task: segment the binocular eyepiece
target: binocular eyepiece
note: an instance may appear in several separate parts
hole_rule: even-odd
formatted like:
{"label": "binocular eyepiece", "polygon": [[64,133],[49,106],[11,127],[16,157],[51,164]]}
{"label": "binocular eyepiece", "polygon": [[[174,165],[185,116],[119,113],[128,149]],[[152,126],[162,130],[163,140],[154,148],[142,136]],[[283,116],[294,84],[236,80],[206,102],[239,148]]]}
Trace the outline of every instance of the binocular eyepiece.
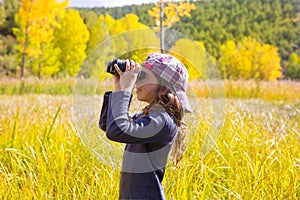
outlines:
{"label": "binocular eyepiece", "polygon": [[[113,60],[110,60],[107,66],[106,71],[108,73],[119,76],[117,71],[115,70],[114,65],[115,64],[117,64],[119,68],[122,72],[125,72],[126,68],[126,60],[117,59],[117,58]],[[145,72],[143,71],[139,71],[137,79],[140,80],[144,78],[145,74]]]}

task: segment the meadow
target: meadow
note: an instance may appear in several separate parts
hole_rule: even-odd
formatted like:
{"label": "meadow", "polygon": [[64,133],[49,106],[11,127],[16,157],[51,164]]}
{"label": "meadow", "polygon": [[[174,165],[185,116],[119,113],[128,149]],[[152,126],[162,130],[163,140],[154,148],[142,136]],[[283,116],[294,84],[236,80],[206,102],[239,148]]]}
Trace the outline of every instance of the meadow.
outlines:
{"label": "meadow", "polygon": [[[266,82],[244,81],[224,81],[225,96],[220,95],[222,91],[218,84],[210,83],[210,88],[204,81],[195,81],[190,84],[194,95],[190,98],[197,101],[194,105],[197,109],[196,113],[186,116],[186,122],[189,126],[191,136],[187,150],[179,165],[168,164],[165,177],[163,182],[167,199],[181,200],[208,199],[300,199],[300,83],[291,81]],[[31,79],[19,80],[1,79],[0,85],[0,199],[64,199],[118,199],[119,172],[117,168],[102,161],[81,142],[72,113],[74,102],[72,91],[76,80],[41,80]],[[206,140],[210,130],[213,116],[210,110],[214,102],[221,99],[224,103],[224,119],[215,140]],[[82,92],[94,97],[95,121],[95,128],[100,110],[103,92],[110,87],[110,82],[98,84],[97,88],[90,87]],[[94,128],[94,134],[104,138],[98,144],[105,154],[107,142],[102,131]],[[140,104],[132,104],[131,110],[141,110]],[[106,159],[111,155],[105,155]]]}

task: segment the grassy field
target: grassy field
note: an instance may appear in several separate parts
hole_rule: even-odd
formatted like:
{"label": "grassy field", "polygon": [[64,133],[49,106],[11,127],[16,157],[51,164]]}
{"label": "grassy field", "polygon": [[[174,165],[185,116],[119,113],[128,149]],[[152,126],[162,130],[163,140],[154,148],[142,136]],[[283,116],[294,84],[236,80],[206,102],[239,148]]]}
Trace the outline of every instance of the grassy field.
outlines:
{"label": "grassy field", "polygon": [[[204,199],[300,199],[300,82],[283,81],[279,82],[262,82],[258,85],[254,82],[239,82],[225,81],[225,87],[226,99],[224,123],[215,143],[211,142],[209,148],[203,145],[208,143],[205,138],[210,128],[212,117],[210,110],[213,100],[208,96],[214,92],[219,93],[220,88],[211,86],[207,88],[205,82],[192,83],[191,86],[197,99],[198,112],[186,117],[186,122],[190,125],[189,129],[193,136],[184,158],[176,168],[171,164],[167,165],[166,175],[163,182],[167,199],[181,200]],[[0,114],[0,199],[102,199],[117,199],[118,195],[119,172],[118,168],[108,164],[90,152],[78,137],[78,130],[73,118],[72,111],[74,99],[71,93],[75,81],[51,81],[47,80],[39,84],[34,80],[25,81],[13,80],[1,81]],[[97,116],[101,106],[101,95],[94,95],[95,120],[92,125],[96,128]],[[93,134],[103,138],[98,144],[105,155],[107,144],[103,132],[95,128]],[[100,84],[96,91],[100,94],[108,87],[108,83]],[[141,108],[139,104],[133,104],[132,109],[137,111]],[[87,90],[87,94],[91,94],[94,90]],[[105,158],[111,156],[107,154]]]}

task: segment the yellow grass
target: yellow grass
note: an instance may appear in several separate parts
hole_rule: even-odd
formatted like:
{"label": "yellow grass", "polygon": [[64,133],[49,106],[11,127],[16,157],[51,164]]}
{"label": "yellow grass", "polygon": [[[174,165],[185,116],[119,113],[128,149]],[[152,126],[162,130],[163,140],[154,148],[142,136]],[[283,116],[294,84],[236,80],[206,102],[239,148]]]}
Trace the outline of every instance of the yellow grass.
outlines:
{"label": "yellow grass", "polygon": [[[216,139],[216,144],[205,141],[206,135],[210,131],[211,119],[210,107],[213,100],[209,98],[198,98],[198,113],[186,117],[192,139],[185,155],[179,166],[168,165],[163,183],[167,199],[300,199],[300,104],[299,91],[285,99],[266,101],[271,97],[260,98],[226,98],[225,121],[221,131]],[[25,95],[0,95],[0,199],[117,199],[118,193],[119,173],[118,169],[98,159],[81,141],[77,135],[78,131],[72,115],[72,95]],[[264,83],[260,87],[267,91],[278,89],[286,94],[280,87],[290,88],[290,91],[295,91],[294,87],[299,87],[298,83],[287,82],[289,86],[285,85]],[[101,96],[95,96],[94,106],[96,119],[101,106]],[[92,129],[94,133],[103,136],[103,132],[98,129]],[[140,110],[140,104],[132,104],[133,110]],[[99,145],[105,147],[106,141],[100,140]],[[212,145],[204,148],[204,144]],[[243,84],[239,83],[241,89]]]}

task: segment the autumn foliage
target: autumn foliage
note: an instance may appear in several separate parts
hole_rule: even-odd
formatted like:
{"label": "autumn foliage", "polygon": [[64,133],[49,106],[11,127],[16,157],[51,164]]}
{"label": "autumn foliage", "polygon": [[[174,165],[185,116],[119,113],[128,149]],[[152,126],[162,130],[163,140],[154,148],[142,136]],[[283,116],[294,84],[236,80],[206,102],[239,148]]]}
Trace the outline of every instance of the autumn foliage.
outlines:
{"label": "autumn foliage", "polygon": [[287,72],[286,76],[291,79],[300,79],[300,55],[299,57],[296,53],[292,53],[289,58],[289,60],[287,66]]}
{"label": "autumn foliage", "polygon": [[247,79],[266,80],[275,80],[282,76],[280,62],[280,57],[277,48],[268,44],[261,44],[256,40],[250,37],[246,37],[241,41],[236,44],[236,43],[232,41],[228,41],[220,47],[221,56],[219,60],[221,75],[222,73],[223,78],[240,79]]}
{"label": "autumn foliage", "polygon": [[[115,18],[108,13],[96,15],[93,11],[85,13],[68,7],[69,1],[48,0],[21,0],[20,8],[15,16],[16,28],[12,29],[18,43],[17,49],[19,53],[17,62],[21,65],[21,76],[28,75],[58,77],[75,76],[82,75],[86,77],[98,77],[104,70],[107,61],[116,57],[133,59],[141,63],[154,46],[158,52],[160,36],[156,28],[150,28],[139,19],[139,15],[129,13],[120,18]],[[291,56],[289,60],[284,62],[280,58],[279,51],[275,45],[257,40],[253,37],[236,38],[228,40],[222,32],[217,35],[223,37],[224,41],[208,40],[200,39],[194,41],[180,37],[171,42],[170,35],[166,34],[164,38],[167,45],[165,49],[179,58],[188,68],[191,80],[196,79],[208,79],[212,70],[208,65],[215,64],[221,75],[224,79],[235,79],[276,80],[284,75],[293,79],[299,79],[299,59],[297,54]],[[161,1],[148,10],[147,14],[158,26],[160,15],[160,8],[162,4],[164,16],[162,22],[166,30],[176,27],[177,22],[189,20],[196,9],[195,3],[187,2]],[[211,52],[211,45],[219,46],[218,53]],[[93,65],[82,65],[87,59],[91,59]],[[185,23],[193,28],[204,25]],[[214,22],[216,33],[218,23]],[[202,32],[194,32],[200,36]],[[6,14],[2,12],[0,16]],[[93,53],[94,57],[90,58]]]}
{"label": "autumn foliage", "polygon": [[198,41],[194,41],[184,38],[182,38],[177,41],[174,46],[170,49],[171,53],[172,54],[178,58],[187,68],[189,73],[189,76],[190,80],[199,79],[199,78],[203,79],[207,79],[207,74],[206,70],[207,64],[206,51],[203,43]]}
{"label": "autumn foliage", "polygon": [[22,58],[21,63],[22,72],[21,76],[25,76],[25,69],[28,69],[32,73],[39,77],[44,76],[73,75],[77,75],[81,63],[85,57],[85,50],[89,35],[86,27],[77,10],[72,10],[72,9],[67,12],[68,1],[58,2],[55,0],[43,1],[45,0],[22,0],[19,11],[16,15],[15,18],[18,28],[13,29],[19,43],[18,49]]}
{"label": "autumn foliage", "polygon": [[[185,16],[190,17],[190,12],[194,10],[196,10],[196,8],[194,4],[187,2],[179,2],[178,4],[173,2],[174,3],[167,3],[167,6],[164,6],[163,11],[164,15],[163,26],[172,27],[175,23],[180,21],[180,17]],[[154,7],[150,10],[148,11],[149,15],[155,18],[155,22],[158,27],[160,23],[160,3],[156,3]]]}
{"label": "autumn foliage", "polygon": [[[59,18],[62,18],[66,8],[68,4],[68,2],[57,3],[56,1],[52,0],[47,1],[39,0],[22,0],[21,5],[19,11],[15,16],[15,20],[19,28],[16,28],[13,30],[19,42],[19,50],[22,56],[21,67],[22,65],[22,76],[24,76],[24,72],[26,65],[31,69],[33,73],[37,74],[39,77],[43,74],[52,74],[48,70],[44,70],[44,66],[50,65],[54,62],[49,62],[53,58],[49,58],[48,55],[45,56],[44,52],[50,49],[54,49],[50,42],[54,39],[54,33],[55,29],[60,27]],[[55,66],[51,69],[55,72],[58,70]]]}

